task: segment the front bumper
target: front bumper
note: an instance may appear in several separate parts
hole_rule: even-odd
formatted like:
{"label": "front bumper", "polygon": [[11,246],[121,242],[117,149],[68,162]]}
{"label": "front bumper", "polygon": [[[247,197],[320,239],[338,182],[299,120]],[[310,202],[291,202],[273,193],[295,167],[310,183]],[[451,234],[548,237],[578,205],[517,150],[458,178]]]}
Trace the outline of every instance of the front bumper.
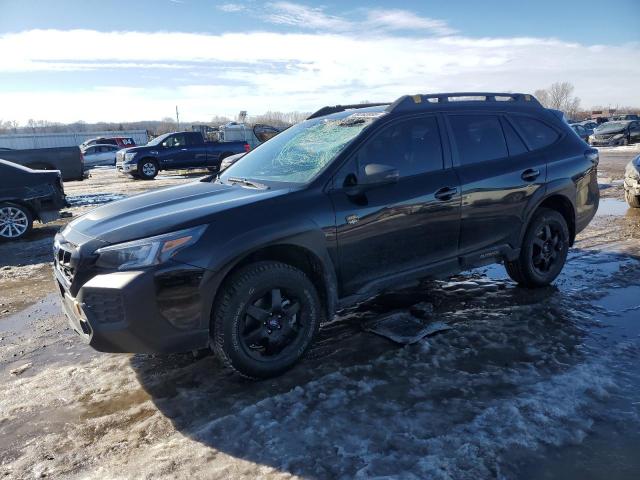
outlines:
{"label": "front bumper", "polygon": [[606,139],[589,139],[588,143],[593,146],[616,146],[621,145],[624,139],[617,139],[610,138]]}
{"label": "front bumper", "polygon": [[137,169],[137,164],[133,163],[117,163],[116,166],[116,171],[119,173],[125,174],[129,174],[133,173],[138,170]]}
{"label": "front bumper", "polygon": [[64,312],[72,329],[87,343],[97,351],[121,353],[168,353],[185,352],[204,348],[208,345],[209,333],[208,309],[204,307],[200,292],[203,271],[192,267],[175,265],[161,270],[118,272],[96,275],[86,282],[73,297],[70,291],[68,280],[56,259],[54,263],[54,273],[62,299]]}

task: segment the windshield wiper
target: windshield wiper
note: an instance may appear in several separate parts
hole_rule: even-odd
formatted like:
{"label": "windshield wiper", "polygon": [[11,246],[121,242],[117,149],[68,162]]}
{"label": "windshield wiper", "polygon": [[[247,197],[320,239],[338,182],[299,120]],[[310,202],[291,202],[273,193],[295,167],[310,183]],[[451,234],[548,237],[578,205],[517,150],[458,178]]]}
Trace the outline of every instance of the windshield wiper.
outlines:
{"label": "windshield wiper", "polygon": [[269,187],[265,185],[245,178],[233,177],[228,177],[226,180],[230,183],[237,183],[246,186],[259,189],[268,189]]}

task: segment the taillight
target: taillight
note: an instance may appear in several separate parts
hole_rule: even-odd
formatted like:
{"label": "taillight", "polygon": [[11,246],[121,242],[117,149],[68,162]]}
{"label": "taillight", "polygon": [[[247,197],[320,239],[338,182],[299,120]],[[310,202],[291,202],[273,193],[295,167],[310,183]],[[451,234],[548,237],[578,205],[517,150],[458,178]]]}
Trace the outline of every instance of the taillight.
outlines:
{"label": "taillight", "polygon": [[251,148],[249,144],[245,142],[244,147],[245,152],[249,152]]}

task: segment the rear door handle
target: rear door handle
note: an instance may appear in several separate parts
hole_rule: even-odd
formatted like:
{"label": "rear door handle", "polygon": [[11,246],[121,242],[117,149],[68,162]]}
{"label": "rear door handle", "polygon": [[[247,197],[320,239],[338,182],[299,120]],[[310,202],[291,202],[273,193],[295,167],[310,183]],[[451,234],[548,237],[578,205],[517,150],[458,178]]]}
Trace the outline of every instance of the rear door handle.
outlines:
{"label": "rear door handle", "polygon": [[188,149],[186,148],[182,148],[181,151],[188,151]]}
{"label": "rear door handle", "polygon": [[434,197],[440,200],[444,201],[449,200],[457,193],[458,189],[455,187],[445,187],[441,188],[435,192]]}
{"label": "rear door handle", "polygon": [[533,181],[537,179],[540,174],[540,170],[536,169],[526,169],[521,175],[522,180],[527,181]]}

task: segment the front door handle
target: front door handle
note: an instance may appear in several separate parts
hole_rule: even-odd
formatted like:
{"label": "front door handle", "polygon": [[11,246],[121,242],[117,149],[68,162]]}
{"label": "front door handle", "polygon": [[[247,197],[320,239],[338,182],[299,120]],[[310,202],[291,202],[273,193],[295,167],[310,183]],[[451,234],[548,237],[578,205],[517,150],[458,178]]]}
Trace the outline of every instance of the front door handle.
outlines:
{"label": "front door handle", "polygon": [[530,182],[536,180],[540,174],[540,170],[531,168],[526,170],[521,174],[521,176],[522,180]]}
{"label": "front door handle", "polygon": [[458,189],[455,187],[444,187],[442,188],[441,188],[435,192],[434,197],[438,199],[438,200],[445,201],[450,200],[457,193]]}
{"label": "front door handle", "polygon": [[182,148],[181,151],[188,151],[188,149],[186,148]]}

